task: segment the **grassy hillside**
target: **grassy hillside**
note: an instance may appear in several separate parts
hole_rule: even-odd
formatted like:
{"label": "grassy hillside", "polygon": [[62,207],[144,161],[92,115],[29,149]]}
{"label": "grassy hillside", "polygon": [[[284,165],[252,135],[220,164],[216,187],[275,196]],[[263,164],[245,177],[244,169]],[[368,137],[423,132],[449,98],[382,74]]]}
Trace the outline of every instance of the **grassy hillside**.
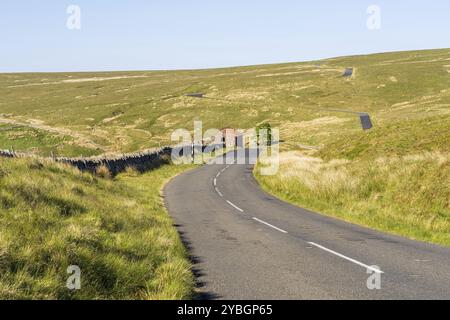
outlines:
{"label": "grassy hillside", "polygon": [[[185,250],[162,203],[160,190],[164,182],[174,175],[188,168],[184,166],[167,166],[143,175],[128,172],[112,180],[95,177],[64,166],[32,160],[10,160],[0,159],[0,299],[180,299],[192,297],[193,277]],[[68,265],[78,265],[81,269],[81,291],[71,291],[66,288],[66,281],[69,276],[66,272]]]}
{"label": "grassy hillside", "polygon": [[[437,149],[434,140],[446,142],[445,132],[439,129],[448,128],[450,96],[450,49],[395,53],[339,58],[310,62],[195,71],[33,74],[0,74],[0,139],[0,148],[24,149],[47,154],[52,148],[56,153],[89,155],[110,152],[125,152],[154,147],[170,143],[170,135],[174,129],[185,128],[192,129],[194,119],[202,120],[208,128],[236,127],[249,128],[266,120],[281,128],[285,149],[298,148],[301,144],[317,147],[345,145],[350,140],[362,140],[355,153],[371,145],[379,145],[376,133],[361,133],[357,118],[349,114],[329,112],[323,109],[341,109],[370,112],[381,137],[393,144],[389,152],[398,152],[395,147],[409,148],[415,139],[427,149]],[[203,91],[208,99],[186,98],[183,93]],[[354,77],[346,78],[341,76],[346,67],[354,67]],[[322,147],[324,156],[332,158],[340,153]],[[428,123],[434,124],[430,129]]]}
{"label": "grassy hillside", "polygon": [[[450,61],[449,52],[444,50],[418,53],[400,53],[335,59],[356,67],[356,75],[349,81],[354,88],[354,94],[347,99],[347,104],[370,112],[375,124],[374,129],[366,132],[348,127],[348,122],[336,117],[324,117],[300,123],[297,127],[285,128],[285,136],[291,134],[294,139],[288,138],[288,145],[284,145],[279,174],[272,177],[256,176],[263,188],[281,198],[307,208],[366,226],[416,239],[450,246]],[[315,146],[312,150],[293,145],[293,140],[300,141],[306,138],[306,143]],[[265,165],[268,160],[262,158],[261,165]]]}

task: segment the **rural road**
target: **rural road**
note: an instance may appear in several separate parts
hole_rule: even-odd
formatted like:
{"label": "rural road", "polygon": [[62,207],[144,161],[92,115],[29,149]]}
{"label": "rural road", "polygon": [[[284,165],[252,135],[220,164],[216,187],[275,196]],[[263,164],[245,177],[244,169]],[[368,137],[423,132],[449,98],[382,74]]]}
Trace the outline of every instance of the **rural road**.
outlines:
{"label": "rural road", "polygon": [[[290,205],[275,198],[262,191],[253,177],[251,165],[232,164],[228,165],[205,165],[179,176],[171,181],[164,190],[166,205],[182,237],[190,251],[199,283],[200,298],[213,299],[440,299],[450,299],[450,249],[405,239],[385,234],[327,217]],[[376,280],[381,279],[381,289],[369,290],[367,284],[369,276],[372,284],[377,284]]]}

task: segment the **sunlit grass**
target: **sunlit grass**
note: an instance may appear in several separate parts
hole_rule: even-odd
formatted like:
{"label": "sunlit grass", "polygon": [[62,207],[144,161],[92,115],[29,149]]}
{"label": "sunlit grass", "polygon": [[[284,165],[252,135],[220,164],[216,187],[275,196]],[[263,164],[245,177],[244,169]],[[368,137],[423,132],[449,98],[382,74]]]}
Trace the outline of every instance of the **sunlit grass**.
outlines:
{"label": "sunlit grass", "polygon": [[[329,215],[377,229],[421,240],[450,246],[450,154],[437,152],[412,154],[407,156],[392,156],[352,161],[345,159],[337,159],[326,161],[296,152],[286,152],[281,155],[280,170],[276,176],[256,176],[264,189],[292,203]],[[261,159],[260,166],[269,165],[265,159]]]}
{"label": "sunlit grass", "polygon": [[[193,290],[193,277],[185,249],[164,207],[160,193],[163,183],[176,174],[186,170],[190,166],[166,166],[142,175],[130,170],[114,179],[97,177],[82,173],[70,167],[33,160],[10,160],[0,159],[0,299],[182,299],[191,297]],[[82,286],[80,291],[71,291],[66,288],[67,275],[66,270],[69,265],[78,265],[82,272]]]}

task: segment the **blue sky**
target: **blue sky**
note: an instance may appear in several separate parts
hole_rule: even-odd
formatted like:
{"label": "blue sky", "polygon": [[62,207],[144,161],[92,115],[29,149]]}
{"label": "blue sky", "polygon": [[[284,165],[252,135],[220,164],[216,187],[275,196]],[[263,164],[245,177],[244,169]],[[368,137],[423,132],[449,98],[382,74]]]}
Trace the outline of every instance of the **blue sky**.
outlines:
{"label": "blue sky", "polygon": [[[450,47],[450,0],[421,1],[417,0],[349,0],[345,1],[325,0],[306,1],[296,0],[259,1],[253,0],[162,0],[158,1],[152,0],[7,0],[0,3],[0,72],[56,71],[124,70],[181,69],[202,68],[311,60],[342,55],[417,49]],[[71,3],[81,7],[81,30],[69,30],[66,26],[67,15],[66,10]],[[367,7],[374,3],[381,8],[381,30],[372,31],[367,28]]]}

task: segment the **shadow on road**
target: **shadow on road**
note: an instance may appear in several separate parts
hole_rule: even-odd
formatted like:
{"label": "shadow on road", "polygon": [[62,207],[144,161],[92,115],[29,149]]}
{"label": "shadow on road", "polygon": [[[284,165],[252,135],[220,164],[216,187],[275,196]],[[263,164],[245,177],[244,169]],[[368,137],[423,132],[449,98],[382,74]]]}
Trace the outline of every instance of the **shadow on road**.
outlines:
{"label": "shadow on road", "polygon": [[199,279],[206,276],[206,273],[201,269],[199,265],[203,262],[202,258],[191,254],[193,251],[192,245],[185,235],[185,233],[183,230],[183,226],[178,224],[173,225],[178,231],[182,242],[189,253],[188,257],[193,266],[192,271],[195,278],[196,283],[195,287],[194,300],[216,300],[221,298],[220,296],[214,293],[210,292],[204,291],[205,286],[206,288],[207,283],[203,282]]}

